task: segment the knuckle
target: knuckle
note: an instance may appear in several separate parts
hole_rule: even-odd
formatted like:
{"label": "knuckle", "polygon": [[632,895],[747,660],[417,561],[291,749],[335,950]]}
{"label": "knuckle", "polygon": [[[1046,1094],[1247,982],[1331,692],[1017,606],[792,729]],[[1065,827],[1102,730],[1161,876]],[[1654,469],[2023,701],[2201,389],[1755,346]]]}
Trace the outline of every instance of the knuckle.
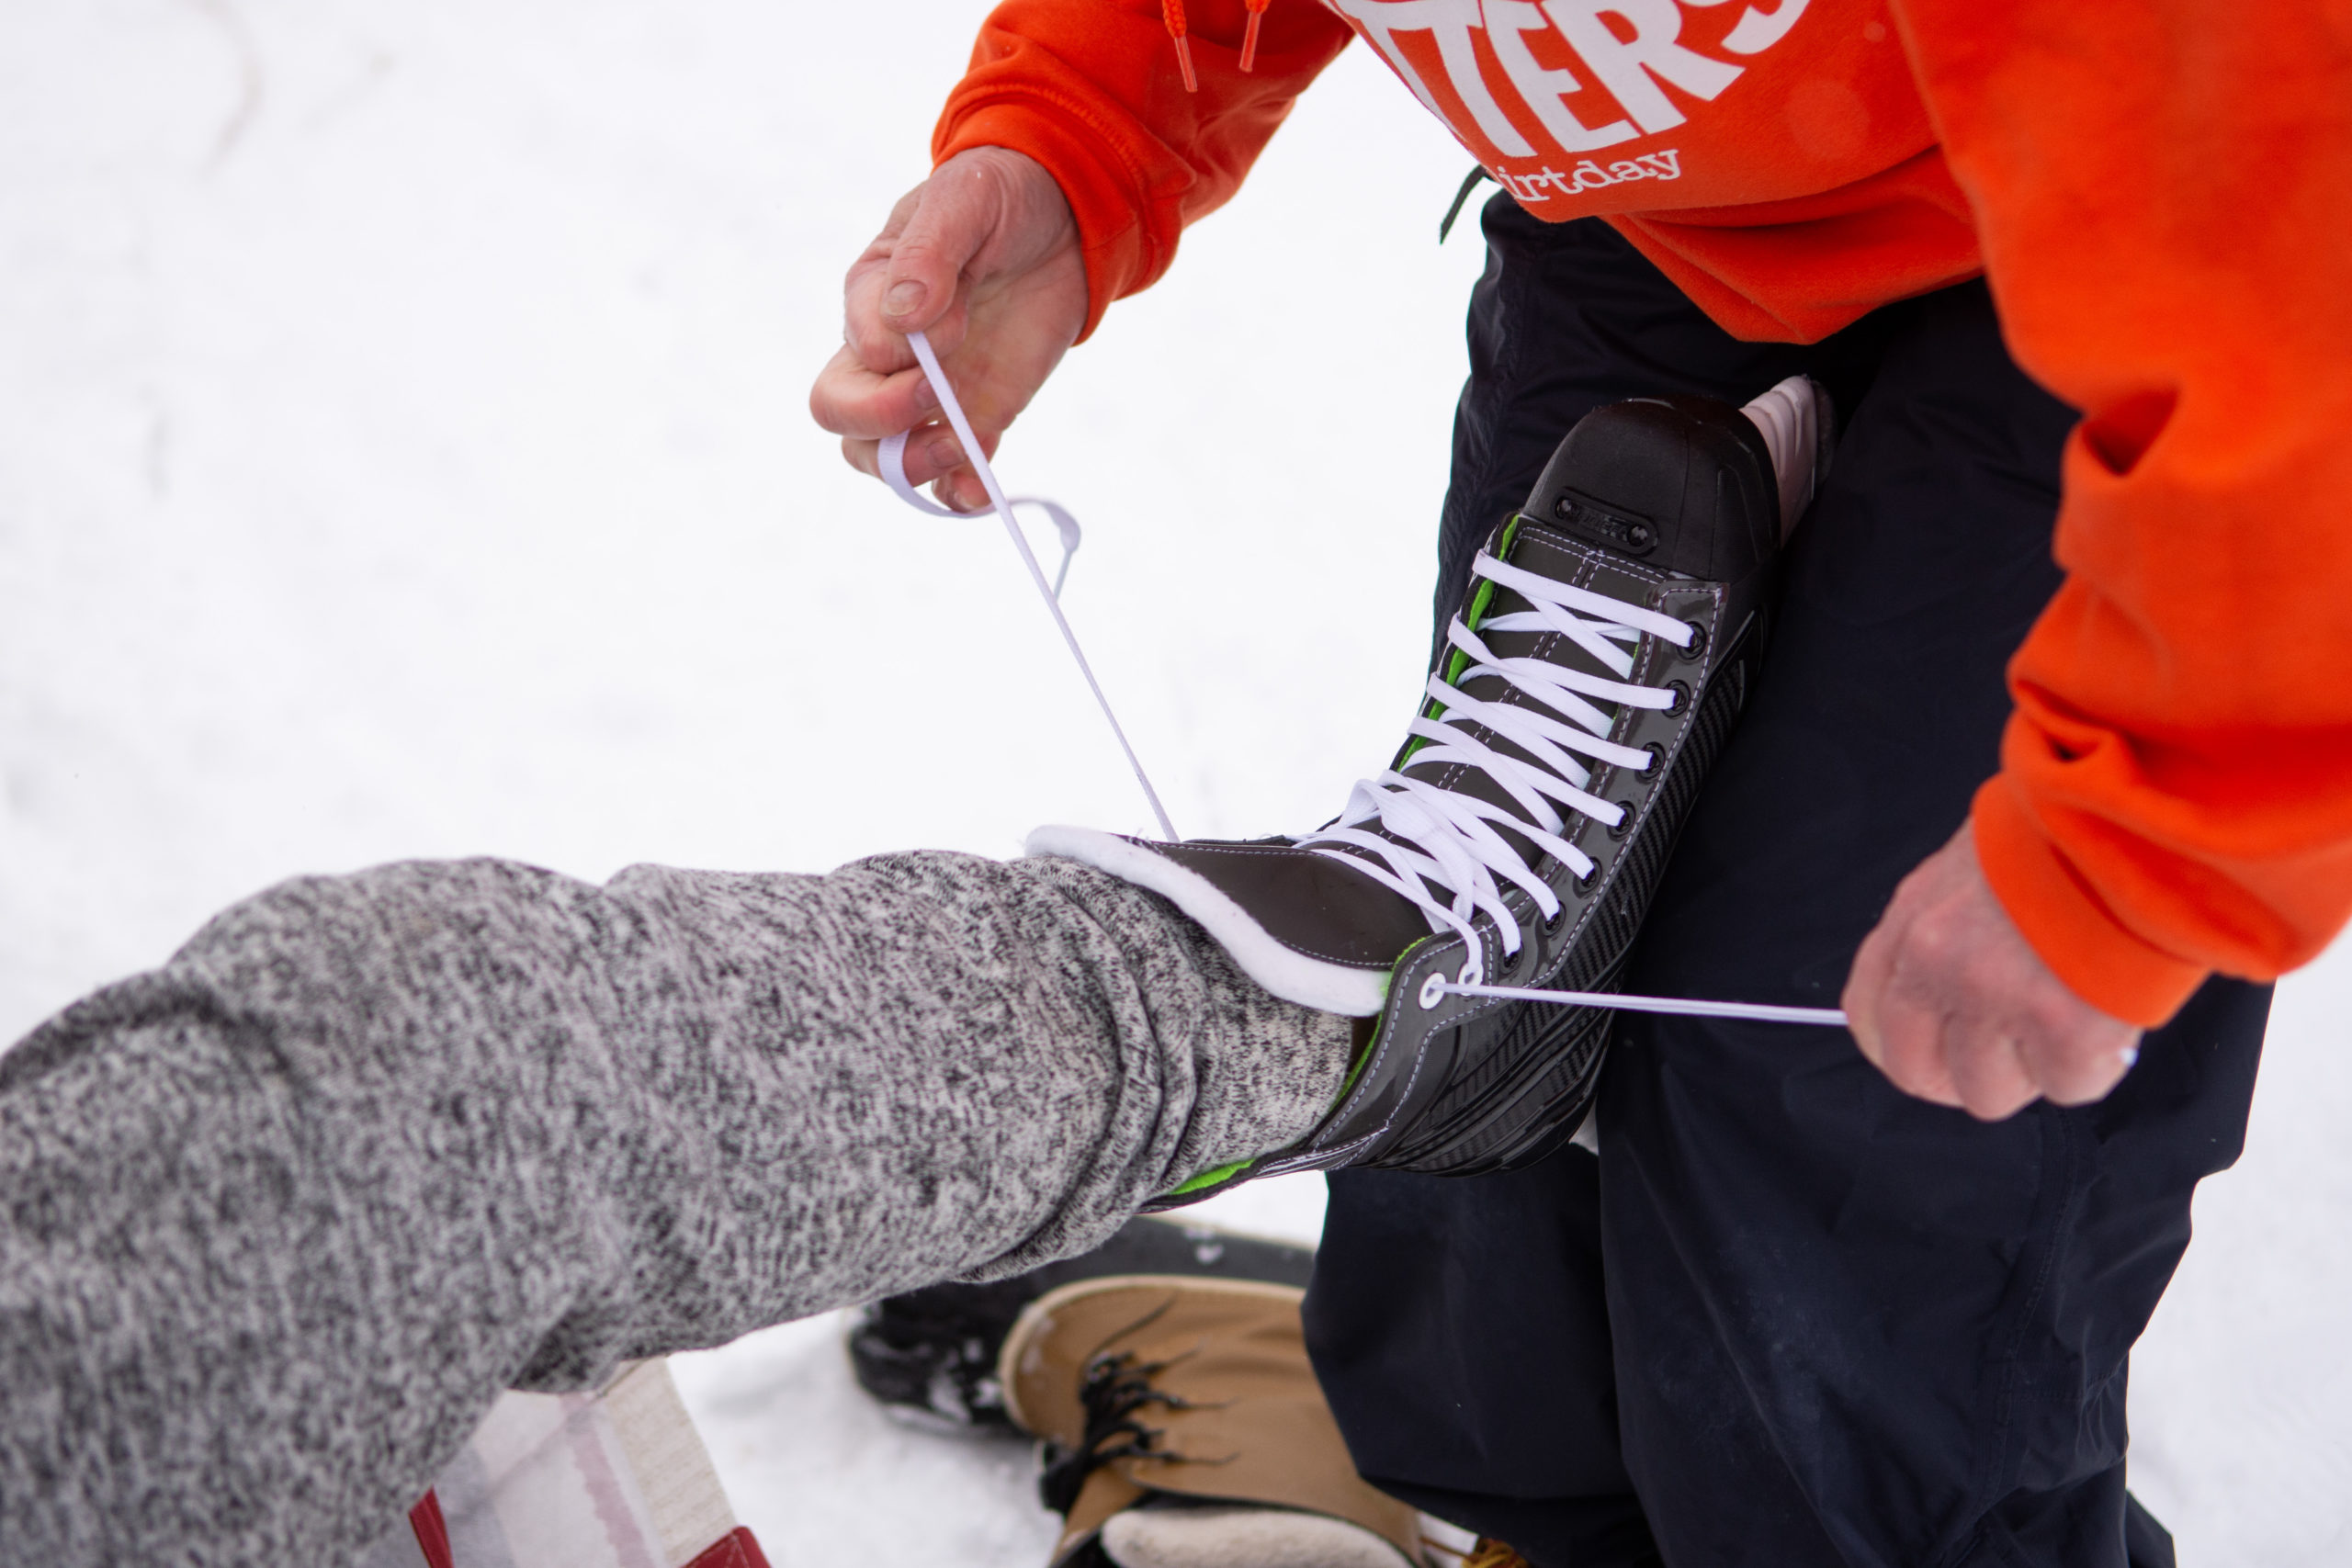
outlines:
{"label": "knuckle", "polygon": [[1947,967],[1964,947],[1964,935],[1961,922],[1949,908],[1939,904],[1919,910],[1911,922],[1907,933],[1907,945],[1916,958],[1928,962],[1939,967]]}
{"label": "knuckle", "polygon": [[1980,1022],[1962,1028],[1951,1043],[1950,1054],[1954,1077],[1968,1112],[1983,1121],[1998,1121],[2013,1114],[2036,1097],[2039,1091],[2013,1038]]}

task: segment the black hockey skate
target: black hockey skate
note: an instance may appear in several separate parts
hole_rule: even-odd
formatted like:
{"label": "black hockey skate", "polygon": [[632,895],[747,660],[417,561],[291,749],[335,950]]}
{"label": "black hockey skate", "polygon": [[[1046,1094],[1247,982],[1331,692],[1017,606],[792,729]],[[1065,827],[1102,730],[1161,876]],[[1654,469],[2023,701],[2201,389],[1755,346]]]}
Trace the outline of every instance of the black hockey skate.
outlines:
{"label": "black hockey skate", "polygon": [[1599,992],[1614,988],[1684,818],[1743,706],[1761,655],[1778,542],[1809,496],[1826,453],[1826,400],[1812,383],[1795,378],[1743,410],[1701,398],[1641,399],[1596,410],[1564,438],[1521,513],[1502,523],[1476,559],[1471,589],[1404,748],[1382,777],[1359,783],[1342,816],[1313,834],[1258,840],[1156,842],[1069,827],[1039,829],[1028,849],[1080,859],[1167,897],[1204,926],[1267,990],[1310,1008],[1377,1020],[1337,1106],[1295,1146],[1194,1179],[1158,1205],[1183,1203],[1251,1177],[1355,1165],[1465,1176],[1532,1164],[1570,1139],[1587,1114],[1611,1016],[1606,1010],[1503,1000],[1453,989],[1476,984]]}

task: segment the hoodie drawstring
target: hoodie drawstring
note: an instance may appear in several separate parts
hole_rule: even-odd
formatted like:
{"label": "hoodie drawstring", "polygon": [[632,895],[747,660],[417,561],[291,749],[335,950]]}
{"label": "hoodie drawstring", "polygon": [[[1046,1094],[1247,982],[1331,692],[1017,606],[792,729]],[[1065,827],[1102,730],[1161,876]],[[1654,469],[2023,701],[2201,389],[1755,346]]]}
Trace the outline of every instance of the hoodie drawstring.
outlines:
{"label": "hoodie drawstring", "polygon": [[1188,43],[1188,28],[1182,0],[1162,0],[1161,6],[1165,26],[1175,46],[1184,85],[1188,93],[1197,93],[1197,80]]}
{"label": "hoodie drawstring", "polygon": [[[1189,28],[1182,0],[1161,0],[1163,22],[1174,44],[1185,89],[1189,94],[1198,92],[1197,77],[1189,45]],[[1239,57],[1239,69],[1243,73],[1252,73],[1262,18],[1272,0],[1246,0],[1247,23]]]}
{"label": "hoodie drawstring", "polygon": [[1261,19],[1272,0],[1246,0],[1248,18],[1239,61],[1239,70],[1245,73],[1252,72]]}

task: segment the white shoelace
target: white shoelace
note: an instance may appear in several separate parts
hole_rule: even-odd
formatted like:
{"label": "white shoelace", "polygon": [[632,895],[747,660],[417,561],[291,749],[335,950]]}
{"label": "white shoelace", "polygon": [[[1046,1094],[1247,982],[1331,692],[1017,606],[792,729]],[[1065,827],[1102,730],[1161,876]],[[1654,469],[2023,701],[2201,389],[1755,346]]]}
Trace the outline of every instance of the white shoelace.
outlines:
{"label": "white shoelace", "polygon": [[[1355,784],[1339,824],[1293,840],[1374,879],[1419,908],[1434,931],[1458,933],[1470,955],[1458,977],[1430,976],[1417,998],[1426,1010],[1452,994],[1662,1012],[1815,1024],[1846,1022],[1838,1010],[1487,986],[1479,968],[1483,944],[1471,920],[1480,911],[1492,918],[1506,958],[1523,945],[1519,921],[1505,901],[1504,883],[1522,890],[1546,922],[1562,913],[1561,899],[1496,829],[1509,828],[1585,879],[1596,869],[1594,860],[1562,836],[1570,811],[1614,829],[1623,825],[1627,808],[1589,793],[1593,762],[1647,773],[1657,755],[1608,740],[1614,717],[1593,702],[1666,711],[1689,694],[1631,682],[1637,641],[1645,632],[1684,649],[1694,644],[1700,629],[1690,623],[1516,568],[1482,550],[1472,565],[1474,576],[1516,592],[1532,608],[1487,619],[1476,632],[1458,615],[1451,623],[1447,645],[1468,659],[1452,682],[1433,672],[1424,691],[1442,711],[1415,718],[1409,732],[1420,741],[1404,764],[1449,763],[1482,770],[1519,808],[1517,812],[1393,770]],[[1611,680],[1537,659],[1498,657],[1480,634],[1548,632],[1571,640],[1621,679]],[[1461,687],[1481,676],[1496,677],[1532,701],[1529,706],[1469,697]],[[1472,731],[1473,723],[1523,750],[1533,761],[1497,749]]]}
{"label": "white shoelace", "polygon": [[[1532,659],[1500,659],[1456,615],[1448,640],[1471,659],[1459,680],[1494,674],[1572,722],[1566,724],[1528,708],[1476,701],[1432,675],[1427,692],[1447,710],[1438,719],[1417,717],[1410,731],[1426,743],[1408,761],[1449,760],[1482,768],[1524,809],[1524,818],[1390,771],[1355,786],[1340,825],[1295,840],[1302,845],[1347,842],[1378,854],[1385,866],[1335,850],[1321,850],[1412,900],[1437,930],[1464,935],[1472,959],[1453,982],[1433,976],[1418,998],[1426,1010],[1451,993],[1679,1015],[1843,1026],[1847,1018],[1838,1010],[1485,986],[1477,967],[1481,943],[1468,919],[1482,909],[1495,919],[1510,954],[1521,941],[1496,876],[1526,891],[1547,920],[1559,913],[1560,902],[1489,825],[1504,822],[1586,876],[1595,863],[1558,835],[1566,821],[1553,801],[1613,828],[1623,822],[1623,808],[1586,792],[1591,771],[1569,753],[1643,772],[1653,764],[1653,754],[1608,741],[1611,720],[1590,699],[1666,710],[1677,701],[1672,690],[1611,681]],[[909,339],[950,423],[1046,604],[1170,842],[1179,837],[1057,601],[1080,532],[1072,515],[1042,498],[1007,498],[924,333]],[[1535,608],[1487,620],[1483,632],[1554,631],[1573,639],[1622,677],[1632,673],[1634,647],[1645,630],[1687,649],[1697,630],[1688,623],[1517,569],[1482,551],[1473,572],[1517,592]],[[1018,504],[1036,504],[1057,525],[1065,550],[1059,574],[1049,584],[1014,514]],[[882,444],[883,476],[901,500],[932,515],[964,517],[926,500],[906,480],[903,432]],[[1544,761],[1541,768],[1493,750],[1462,727],[1473,719]],[[1374,819],[1413,850],[1356,828]],[[1432,880],[1454,895],[1441,904],[1427,889]]]}
{"label": "white shoelace", "polygon": [[[879,444],[878,465],[885,482],[904,503],[930,515],[945,518],[962,518],[967,516],[923,497],[909,479],[904,466],[904,450],[910,432],[902,432],[886,438]],[[1057,602],[1067,580],[1072,559],[1082,540],[1082,530],[1071,513],[1051,499],[1030,496],[1009,496],[1007,505],[1015,511],[1025,505],[1042,510],[1057,530],[1063,554],[1050,588],[1050,596]]]}
{"label": "white shoelace", "polygon": [[[1128,740],[1059,604],[1060,578],[1049,584],[1016,518],[1013,502],[1006,496],[924,333],[909,333],[910,343],[984,489],[1030,574],[1140,785],[1168,841],[1180,838],[1134,748]],[[893,490],[922,510],[948,516],[962,516],[925,502],[906,481],[901,458],[904,442],[903,433],[890,450],[888,464],[898,471]],[[1061,530],[1065,552],[1060,577],[1065,577],[1079,537],[1075,520],[1056,503],[1039,502]]]}
{"label": "white shoelace", "polygon": [[[1547,921],[1561,913],[1561,900],[1493,827],[1507,826],[1586,878],[1596,863],[1563,837],[1564,807],[1613,829],[1623,824],[1625,808],[1587,792],[1592,771],[1573,753],[1638,772],[1649,771],[1654,754],[1606,739],[1614,719],[1589,699],[1664,711],[1677,701],[1671,690],[1600,677],[1532,658],[1502,659],[1457,615],[1447,641],[1471,660],[1453,682],[1432,673],[1425,691],[1443,710],[1439,717],[1416,716],[1409,732],[1422,742],[1405,761],[1410,765],[1446,761],[1484,771],[1521,809],[1516,812],[1392,770],[1355,784],[1340,824],[1295,840],[1369,875],[1419,908],[1434,931],[1454,931],[1476,953],[1481,944],[1470,920],[1482,910],[1497,923],[1506,957],[1517,953],[1521,936],[1498,878],[1525,891]],[[1473,575],[1519,592],[1533,608],[1491,618],[1480,632],[1553,632],[1572,640],[1620,678],[1632,675],[1634,645],[1645,631],[1684,649],[1697,637],[1692,625],[1515,568],[1481,550]],[[1467,697],[1461,684],[1491,675],[1555,714]],[[1493,748],[1471,731],[1474,722],[1537,758],[1536,764]],[[1431,883],[1453,895],[1450,903],[1432,896]],[[1359,826],[1376,821],[1388,838]]]}

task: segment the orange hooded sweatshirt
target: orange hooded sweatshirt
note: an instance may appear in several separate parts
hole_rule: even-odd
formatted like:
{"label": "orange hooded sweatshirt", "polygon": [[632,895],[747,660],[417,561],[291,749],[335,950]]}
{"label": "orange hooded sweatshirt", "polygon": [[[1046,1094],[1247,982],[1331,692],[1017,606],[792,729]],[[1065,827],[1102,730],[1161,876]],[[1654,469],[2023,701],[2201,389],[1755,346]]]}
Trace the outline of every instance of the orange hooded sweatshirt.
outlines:
{"label": "orange hooded sweatshirt", "polygon": [[[1249,73],[1238,71],[1248,0],[1008,0],[990,16],[933,137],[936,160],[984,144],[1022,150],[1055,174],[1077,215],[1091,288],[1090,333],[1108,305],[1164,272],[1184,224],[1227,201],[1300,91],[1358,34],[1529,211],[1550,220],[1602,215],[1729,331],[1745,338],[1813,342],[1880,305],[1984,273],[2019,365],[2085,416],[2066,449],[2055,550],[2067,580],[2014,658],[2001,771],[1974,799],[1977,851],[1991,885],[2037,950],[2080,996],[2122,1020],[2162,1022],[2211,971],[2269,978],[2314,956],[2352,913],[2352,0],[1272,0]],[[1199,90],[1185,90],[1169,33],[1182,28]]]}

